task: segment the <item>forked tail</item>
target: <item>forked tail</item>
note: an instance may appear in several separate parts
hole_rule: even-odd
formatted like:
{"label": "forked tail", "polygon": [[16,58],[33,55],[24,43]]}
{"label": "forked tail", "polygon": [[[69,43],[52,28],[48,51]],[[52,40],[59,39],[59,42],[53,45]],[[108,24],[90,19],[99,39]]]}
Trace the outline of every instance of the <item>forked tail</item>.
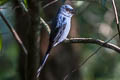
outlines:
{"label": "forked tail", "polygon": [[41,64],[38,70],[37,71],[37,79],[39,77],[40,73],[44,66],[50,54],[51,48],[52,50],[52,45],[49,45],[48,49],[45,55],[42,60]]}
{"label": "forked tail", "polygon": [[49,54],[49,53],[45,55],[39,68],[37,72],[37,79],[39,77],[40,73],[44,66],[48,58]]}

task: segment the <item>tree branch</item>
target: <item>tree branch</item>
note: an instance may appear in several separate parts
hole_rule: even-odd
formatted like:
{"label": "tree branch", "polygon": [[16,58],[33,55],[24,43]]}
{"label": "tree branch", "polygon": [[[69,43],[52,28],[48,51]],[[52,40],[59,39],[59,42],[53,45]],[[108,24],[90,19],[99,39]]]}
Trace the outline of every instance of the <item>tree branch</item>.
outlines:
{"label": "tree branch", "polygon": [[43,9],[53,4],[59,0],[54,0],[52,1],[47,4],[43,6]]}
{"label": "tree branch", "polygon": [[119,40],[120,38],[120,32],[119,21],[118,14],[115,2],[116,1],[112,0],[112,3],[114,11],[116,21],[118,33],[119,33]]}
{"label": "tree branch", "polygon": [[23,50],[26,55],[28,54],[28,52],[25,46],[19,36],[15,30],[8,22],[2,13],[0,11],[0,15],[3,20],[10,30],[12,34],[20,46],[20,48],[21,46]]}
{"label": "tree branch", "polygon": [[44,27],[45,26],[46,29],[49,34],[50,34],[51,31],[49,26],[44,20],[41,16],[40,18],[40,25],[41,23]]}
{"label": "tree branch", "polygon": [[66,43],[82,43],[89,44],[87,43],[92,44],[96,44],[101,46],[104,47],[111,49],[119,53],[120,53],[120,47],[117,46],[111,43],[107,43],[104,41],[98,39],[86,38],[69,38],[71,39],[67,39],[63,42]]}

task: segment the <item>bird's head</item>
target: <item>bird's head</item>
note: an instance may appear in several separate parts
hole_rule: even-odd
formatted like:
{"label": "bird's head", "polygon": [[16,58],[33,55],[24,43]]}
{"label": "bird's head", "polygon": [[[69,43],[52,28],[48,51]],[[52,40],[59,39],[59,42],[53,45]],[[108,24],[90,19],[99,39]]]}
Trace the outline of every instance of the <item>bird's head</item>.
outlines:
{"label": "bird's head", "polygon": [[67,4],[63,5],[62,5],[60,9],[60,12],[69,17],[72,17],[73,16],[75,12],[71,5]]}

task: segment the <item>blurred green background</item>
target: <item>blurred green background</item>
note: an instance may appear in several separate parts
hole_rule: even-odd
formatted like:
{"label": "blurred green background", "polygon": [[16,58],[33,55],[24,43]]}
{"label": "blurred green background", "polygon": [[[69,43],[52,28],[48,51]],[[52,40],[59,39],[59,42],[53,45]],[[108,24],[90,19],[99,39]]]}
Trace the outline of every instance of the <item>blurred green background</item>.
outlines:
{"label": "blurred green background", "polygon": [[[19,52],[18,45],[17,46],[16,42],[9,29],[5,23],[0,16],[0,39],[1,43],[0,44],[1,48],[0,53],[0,80],[19,80],[19,77],[17,69],[18,65],[18,50]],[[0,13],[1,11],[2,13],[10,24],[10,25],[14,26],[15,25],[14,12],[12,9],[12,5],[11,7],[12,4],[9,0],[7,3],[7,0],[0,0],[0,6],[1,4],[0,8],[1,8],[3,9],[0,9]]]}

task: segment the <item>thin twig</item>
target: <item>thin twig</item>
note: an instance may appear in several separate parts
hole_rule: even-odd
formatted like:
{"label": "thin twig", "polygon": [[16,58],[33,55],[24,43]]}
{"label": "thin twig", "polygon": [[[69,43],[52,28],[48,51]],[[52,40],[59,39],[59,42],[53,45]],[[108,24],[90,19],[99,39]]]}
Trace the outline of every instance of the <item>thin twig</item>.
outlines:
{"label": "thin twig", "polygon": [[73,73],[79,69],[92,57],[96,54],[97,54],[98,51],[103,47],[109,48],[119,53],[120,53],[120,47],[117,46],[113,44],[109,43],[107,42],[109,42],[118,35],[118,34],[119,33],[115,34],[112,38],[105,42],[101,40],[91,39],[93,38],[81,38],[80,40],[80,37],[78,41],[78,39],[76,40],[70,40],[70,42],[74,42],[77,43],[75,42],[84,43],[91,43],[100,45],[99,49],[98,47],[97,49],[98,50],[96,50],[90,55],[80,64],[79,65],[78,67],[71,71],[71,73],[67,74],[64,78],[64,80],[68,80],[69,77],[70,79],[70,77]]}
{"label": "thin twig", "polygon": [[52,1],[47,4],[42,7],[45,8],[53,4],[59,0],[54,0]]}
{"label": "thin twig", "polygon": [[8,22],[2,13],[0,11],[0,15],[3,20],[6,24],[10,30],[12,34],[16,40],[22,48],[25,54],[27,55],[28,54],[27,50],[22,41],[15,30]]}
{"label": "thin twig", "polygon": [[98,50],[102,48],[103,47],[99,47],[94,53],[89,55],[85,60],[82,61],[84,62],[80,62],[82,63],[78,65],[78,67],[72,70],[71,73],[67,74],[64,78],[64,80],[68,80],[73,73],[79,69],[92,57],[98,52]]}
{"label": "thin twig", "polygon": [[88,43],[92,44],[96,44],[101,46],[107,48],[111,49],[119,53],[120,53],[120,47],[117,46],[111,43],[108,43],[104,41],[98,39],[88,38],[69,38],[71,39],[67,39],[63,42],[66,43],[87,43],[88,45]]}
{"label": "thin twig", "polygon": [[115,15],[116,20],[117,28],[119,35],[119,40],[120,38],[120,32],[119,21],[118,14],[115,2],[116,1],[112,0],[112,3]]}
{"label": "thin twig", "polygon": [[45,27],[48,33],[50,34],[51,31],[48,24],[43,20],[44,19],[40,17],[40,24],[43,24]]}
{"label": "thin twig", "polygon": [[[16,6],[15,9],[20,7],[24,9],[25,12],[28,12],[28,10],[25,5],[24,2],[19,0],[19,2],[21,6]],[[59,0],[54,0],[48,3],[42,7],[43,9],[53,4]]]}

